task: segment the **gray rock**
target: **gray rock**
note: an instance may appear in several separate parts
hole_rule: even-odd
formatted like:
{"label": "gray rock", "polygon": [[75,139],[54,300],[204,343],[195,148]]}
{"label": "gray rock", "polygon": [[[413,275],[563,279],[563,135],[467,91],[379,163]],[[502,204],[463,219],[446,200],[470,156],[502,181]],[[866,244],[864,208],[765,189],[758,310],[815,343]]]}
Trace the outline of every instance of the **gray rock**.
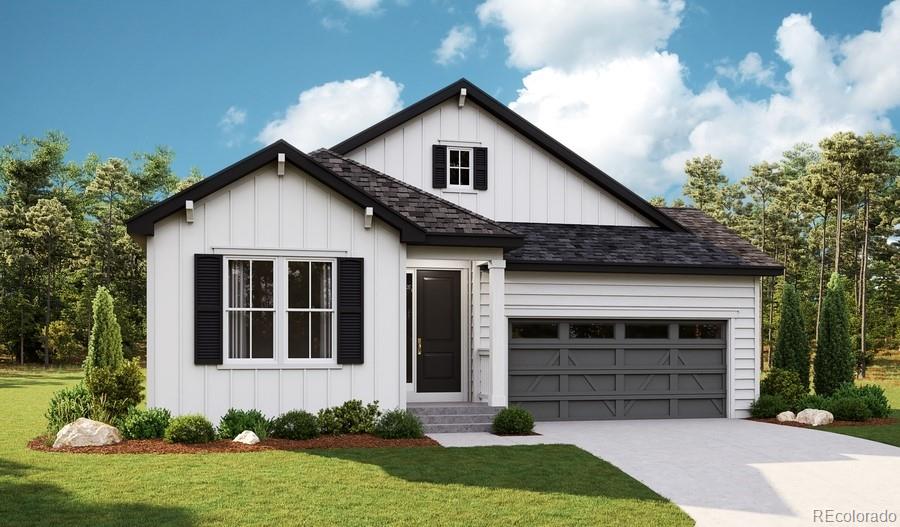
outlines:
{"label": "gray rock", "polygon": [[79,418],[75,422],[67,424],[58,432],[52,448],[69,447],[100,446],[115,444],[122,441],[122,437],[118,429],[108,424],[84,418]]}

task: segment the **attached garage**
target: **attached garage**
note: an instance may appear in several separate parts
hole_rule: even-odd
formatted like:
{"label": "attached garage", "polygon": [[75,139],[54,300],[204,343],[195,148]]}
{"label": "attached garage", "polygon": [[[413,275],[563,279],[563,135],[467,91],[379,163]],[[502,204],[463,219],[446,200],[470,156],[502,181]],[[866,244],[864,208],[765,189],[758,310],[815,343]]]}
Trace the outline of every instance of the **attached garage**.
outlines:
{"label": "attached garage", "polygon": [[671,320],[511,319],[509,335],[509,402],[527,408],[539,420],[577,420],[726,417],[727,322],[715,320]]}

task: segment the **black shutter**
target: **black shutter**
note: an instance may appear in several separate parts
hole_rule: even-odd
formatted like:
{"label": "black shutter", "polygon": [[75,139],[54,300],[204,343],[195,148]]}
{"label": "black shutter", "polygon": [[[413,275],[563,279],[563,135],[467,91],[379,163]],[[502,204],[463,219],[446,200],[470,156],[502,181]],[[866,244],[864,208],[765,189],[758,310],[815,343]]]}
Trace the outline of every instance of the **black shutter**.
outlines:
{"label": "black shutter", "polygon": [[447,188],[447,147],[440,145],[433,145],[432,150],[433,188]]}
{"label": "black shutter", "polygon": [[338,258],[337,263],[337,364],[362,364],[364,360],[363,305],[364,278],[363,273],[364,264],[362,258]]}
{"label": "black shutter", "polygon": [[488,186],[488,166],[487,147],[476,147],[474,150],[474,190],[487,190]]}
{"label": "black shutter", "polygon": [[222,364],[223,360],[223,255],[207,254],[195,254],[194,263],[194,363],[198,365],[207,365]]}

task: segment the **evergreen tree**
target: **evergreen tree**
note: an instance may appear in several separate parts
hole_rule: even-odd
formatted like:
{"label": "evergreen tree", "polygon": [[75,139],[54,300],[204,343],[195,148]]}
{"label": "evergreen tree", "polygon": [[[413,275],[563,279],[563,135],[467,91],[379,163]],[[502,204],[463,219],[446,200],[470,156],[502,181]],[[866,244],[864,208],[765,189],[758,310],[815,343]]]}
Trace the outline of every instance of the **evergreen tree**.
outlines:
{"label": "evergreen tree", "polygon": [[774,359],[774,366],[778,368],[787,369],[797,373],[805,390],[808,392],[810,371],[810,350],[800,306],[800,300],[795,287],[792,283],[785,283],[782,294],[781,313]]}
{"label": "evergreen tree", "polygon": [[849,313],[846,304],[844,285],[845,279],[837,273],[833,273],[829,282],[823,303],[819,336],[815,360],[814,381],[816,394],[829,396],[842,385],[854,381],[855,371],[855,362],[851,346]]}
{"label": "evergreen tree", "polygon": [[85,371],[89,374],[92,368],[96,367],[107,368],[111,370],[116,370],[121,366],[124,360],[120,327],[114,311],[113,298],[105,287],[99,286],[93,302],[93,324],[89,344],[87,357],[84,364]]}

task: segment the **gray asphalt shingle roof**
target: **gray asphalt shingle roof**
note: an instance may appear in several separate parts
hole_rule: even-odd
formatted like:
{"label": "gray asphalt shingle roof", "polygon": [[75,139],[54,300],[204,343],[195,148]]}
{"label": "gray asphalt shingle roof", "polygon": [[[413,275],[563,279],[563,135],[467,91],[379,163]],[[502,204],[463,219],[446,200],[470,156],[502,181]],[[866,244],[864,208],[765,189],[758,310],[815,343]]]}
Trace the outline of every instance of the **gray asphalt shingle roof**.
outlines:
{"label": "gray asphalt shingle roof", "polygon": [[765,274],[780,274],[781,264],[753,246],[698,209],[660,209],[690,231],[674,232],[661,228],[590,225],[518,223],[503,222],[504,226],[524,236],[525,242],[522,247],[505,251],[505,258],[512,267],[548,265],[584,266],[586,271],[592,268],[614,269],[647,268],[688,270],[692,268],[700,269],[740,270]]}

